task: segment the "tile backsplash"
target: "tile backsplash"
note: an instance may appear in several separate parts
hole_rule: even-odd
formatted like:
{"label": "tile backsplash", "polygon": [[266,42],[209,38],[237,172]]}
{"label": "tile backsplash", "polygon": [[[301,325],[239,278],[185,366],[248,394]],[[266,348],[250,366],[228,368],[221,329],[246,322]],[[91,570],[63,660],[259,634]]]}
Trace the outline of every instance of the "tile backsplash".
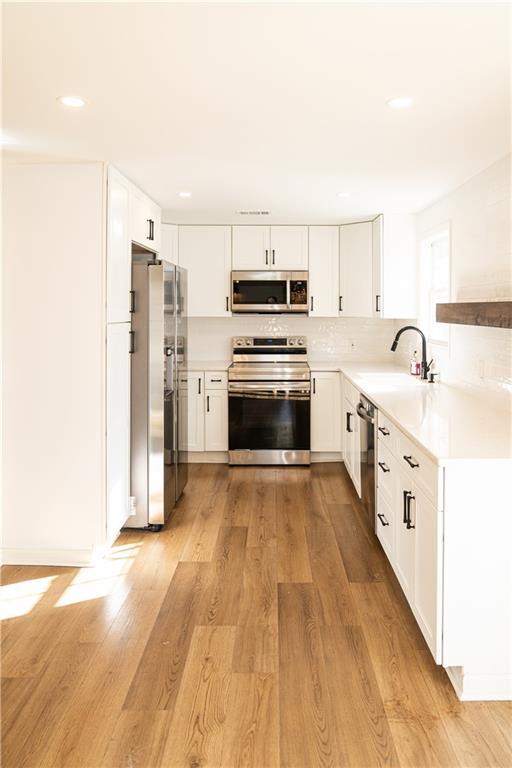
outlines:
{"label": "tile backsplash", "polygon": [[396,358],[389,350],[394,336],[394,320],[389,320],[354,318],[324,318],[296,317],[287,315],[275,316],[257,316],[222,318],[189,318],[189,359],[194,361],[203,360],[230,360],[232,337],[240,335],[257,336],[303,335],[307,337],[310,362],[334,359],[339,360],[349,360],[398,362]]}

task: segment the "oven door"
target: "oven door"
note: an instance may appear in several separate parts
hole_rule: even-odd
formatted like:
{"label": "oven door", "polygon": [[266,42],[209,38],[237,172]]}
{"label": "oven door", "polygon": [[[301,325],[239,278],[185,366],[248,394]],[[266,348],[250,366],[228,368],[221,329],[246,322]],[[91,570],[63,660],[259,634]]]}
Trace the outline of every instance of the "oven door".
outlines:
{"label": "oven door", "polygon": [[310,382],[230,382],[228,387],[229,401],[229,441],[230,463],[241,464],[263,463],[268,464],[308,464],[310,459]]}
{"label": "oven door", "polygon": [[290,299],[289,293],[290,279],[290,272],[245,272],[232,272],[232,313],[246,312],[259,313],[279,313],[289,311]]}

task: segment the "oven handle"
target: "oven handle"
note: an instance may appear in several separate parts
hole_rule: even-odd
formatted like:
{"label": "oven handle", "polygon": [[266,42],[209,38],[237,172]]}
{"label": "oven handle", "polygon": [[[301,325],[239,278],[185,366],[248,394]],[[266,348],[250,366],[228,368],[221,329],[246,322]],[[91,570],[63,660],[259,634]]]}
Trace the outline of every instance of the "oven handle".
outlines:
{"label": "oven handle", "polygon": [[308,400],[310,399],[311,390],[309,382],[299,386],[283,383],[267,384],[255,383],[253,384],[245,382],[246,383],[229,383],[228,388],[229,396],[238,397],[250,397],[260,399],[285,399]]}

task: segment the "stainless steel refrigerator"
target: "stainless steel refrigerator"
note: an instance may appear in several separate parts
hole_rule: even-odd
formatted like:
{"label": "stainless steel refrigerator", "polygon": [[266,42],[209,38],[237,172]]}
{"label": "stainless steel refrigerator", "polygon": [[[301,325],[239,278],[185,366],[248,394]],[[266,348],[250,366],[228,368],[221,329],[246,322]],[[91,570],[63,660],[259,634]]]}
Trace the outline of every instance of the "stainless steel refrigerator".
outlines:
{"label": "stainless steel refrigerator", "polygon": [[185,368],[187,355],[186,271],[167,262],[151,258],[152,254],[138,253],[133,255],[132,278],[132,313],[131,424],[131,494],[136,511],[128,519],[126,526],[160,530],[180,496],[187,481],[187,414],[186,391],[179,389],[178,380]]}

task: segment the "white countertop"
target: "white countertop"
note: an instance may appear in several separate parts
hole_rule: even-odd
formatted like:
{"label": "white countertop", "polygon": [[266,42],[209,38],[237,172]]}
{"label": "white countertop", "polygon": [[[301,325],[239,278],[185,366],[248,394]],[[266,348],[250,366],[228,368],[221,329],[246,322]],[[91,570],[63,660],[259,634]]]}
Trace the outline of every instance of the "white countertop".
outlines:
{"label": "white countertop", "polygon": [[194,371],[226,371],[231,363],[231,361],[222,360],[220,361],[188,361],[186,366],[187,370]]}
{"label": "white countertop", "polygon": [[512,459],[512,414],[510,410],[495,408],[492,399],[492,391],[482,395],[469,392],[464,388],[441,382],[429,384],[407,374],[403,368],[382,363],[378,364],[347,362],[337,364],[331,361],[324,363],[310,362],[312,370],[339,370],[386,415],[398,424],[401,429],[439,464],[462,459]]}

